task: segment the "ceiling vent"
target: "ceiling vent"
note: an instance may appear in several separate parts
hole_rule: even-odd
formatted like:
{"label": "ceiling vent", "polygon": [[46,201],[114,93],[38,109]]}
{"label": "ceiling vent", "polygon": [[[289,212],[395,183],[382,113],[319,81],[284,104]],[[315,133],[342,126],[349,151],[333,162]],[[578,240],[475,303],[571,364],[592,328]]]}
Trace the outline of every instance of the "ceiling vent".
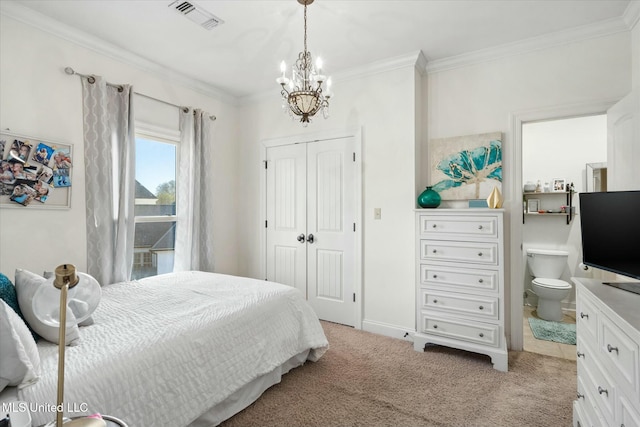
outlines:
{"label": "ceiling vent", "polygon": [[198,6],[192,2],[180,0],[178,0],[171,3],[169,6],[182,15],[207,30],[211,30],[215,27],[224,23],[224,21],[205,10],[200,6]]}

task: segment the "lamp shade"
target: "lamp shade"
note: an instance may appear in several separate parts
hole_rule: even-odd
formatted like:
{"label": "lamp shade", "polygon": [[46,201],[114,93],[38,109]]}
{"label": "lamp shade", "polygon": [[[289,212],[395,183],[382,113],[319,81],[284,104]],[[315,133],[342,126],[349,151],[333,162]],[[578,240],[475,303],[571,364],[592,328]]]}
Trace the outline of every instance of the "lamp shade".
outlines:
{"label": "lamp shade", "polygon": [[60,277],[75,277],[69,282],[70,288],[68,292],[67,302],[66,325],[68,327],[86,320],[93,312],[97,307],[101,298],[101,289],[97,281],[90,275],[83,273],[75,273],[75,268],[69,264],[65,265],[73,268],[73,276],[60,276],[58,269],[56,271],[56,278],[48,279],[46,283],[41,286],[35,294],[32,303],[35,315],[45,324],[56,327],[60,326],[60,289],[56,286],[64,281]]}

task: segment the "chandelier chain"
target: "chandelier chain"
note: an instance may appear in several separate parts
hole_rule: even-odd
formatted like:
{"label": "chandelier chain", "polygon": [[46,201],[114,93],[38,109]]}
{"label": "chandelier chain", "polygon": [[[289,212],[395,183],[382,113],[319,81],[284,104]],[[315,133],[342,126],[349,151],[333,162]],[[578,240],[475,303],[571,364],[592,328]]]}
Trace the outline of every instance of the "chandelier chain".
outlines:
{"label": "chandelier chain", "polygon": [[305,54],[307,51],[307,5],[305,2],[304,9],[304,48]]}

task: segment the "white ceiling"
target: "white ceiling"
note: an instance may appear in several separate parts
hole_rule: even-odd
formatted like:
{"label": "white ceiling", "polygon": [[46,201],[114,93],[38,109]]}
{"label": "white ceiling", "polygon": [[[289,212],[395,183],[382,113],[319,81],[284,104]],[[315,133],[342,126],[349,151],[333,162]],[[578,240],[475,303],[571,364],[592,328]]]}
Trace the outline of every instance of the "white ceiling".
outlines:
{"label": "white ceiling", "polygon": [[[303,47],[303,7],[295,0],[278,1],[264,0],[196,0],[192,2],[222,19],[225,23],[208,32],[168,7],[173,0],[22,0],[13,6],[29,14],[34,11],[102,40],[117,50],[122,49],[205,85],[236,97],[240,97],[277,89],[275,79],[279,73],[279,63],[283,58],[290,65]],[[626,9],[639,0],[415,0],[409,1],[317,0],[308,7],[308,49],[315,56],[322,56],[326,73],[335,75],[380,61],[422,51],[429,63],[485,49],[527,41],[533,42],[546,34],[622,23]],[[101,70],[75,70],[81,72],[99,74]],[[36,22],[49,19],[35,13]]]}

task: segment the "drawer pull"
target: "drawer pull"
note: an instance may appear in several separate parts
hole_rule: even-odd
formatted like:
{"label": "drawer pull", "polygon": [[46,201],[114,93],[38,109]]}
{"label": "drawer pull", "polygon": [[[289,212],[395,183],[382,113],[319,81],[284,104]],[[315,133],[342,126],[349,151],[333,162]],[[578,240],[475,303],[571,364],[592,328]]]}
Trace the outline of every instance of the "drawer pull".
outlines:
{"label": "drawer pull", "polygon": [[484,255],[482,254],[484,253],[480,252],[479,251],[478,256],[482,257]]}
{"label": "drawer pull", "polygon": [[483,283],[483,279],[479,279],[478,281],[479,283]]}
{"label": "drawer pull", "polygon": [[434,248],[432,252],[435,253],[438,251],[435,249]]}
{"label": "drawer pull", "polygon": [[479,230],[482,230],[483,228],[482,224],[481,226],[480,224],[478,227]]}
{"label": "drawer pull", "polygon": [[433,276],[434,280],[435,279],[438,277],[435,273]]}
{"label": "drawer pull", "polygon": [[485,308],[482,306],[483,305],[479,306],[479,310],[483,310]]}
{"label": "drawer pull", "polygon": [[608,398],[608,390],[604,389],[600,386],[598,386],[598,392],[600,395],[605,394],[607,395]]}
{"label": "drawer pull", "polygon": [[438,328],[438,326],[434,324],[433,328],[436,329]]}
{"label": "drawer pull", "polygon": [[436,228],[437,227],[435,223],[434,225],[433,223],[432,228]]}
{"label": "drawer pull", "polygon": [[582,399],[580,398],[584,399],[585,397],[584,395],[578,392],[577,395],[577,399]]}
{"label": "drawer pull", "polygon": [[581,319],[582,318],[587,318],[588,320],[589,316],[589,315],[582,312],[580,314]]}
{"label": "drawer pull", "polygon": [[483,335],[485,334],[481,333],[478,335],[482,338],[485,336]]}
{"label": "drawer pull", "polygon": [[435,304],[437,304],[438,300],[436,299],[434,299],[433,302]]}
{"label": "drawer pull", "polygon": [[583,358],[585,357],[585,353],[583,353],[579,351],[577,351],[577,356],[578,358],[583,357]]}
{"label": "drawer pull", "polygon": [[607,344],[607,349],[609,353],[610,353],[614,351],[618,354],[619,354],[618,348],[617,347],[613,347],[609,344]]}

